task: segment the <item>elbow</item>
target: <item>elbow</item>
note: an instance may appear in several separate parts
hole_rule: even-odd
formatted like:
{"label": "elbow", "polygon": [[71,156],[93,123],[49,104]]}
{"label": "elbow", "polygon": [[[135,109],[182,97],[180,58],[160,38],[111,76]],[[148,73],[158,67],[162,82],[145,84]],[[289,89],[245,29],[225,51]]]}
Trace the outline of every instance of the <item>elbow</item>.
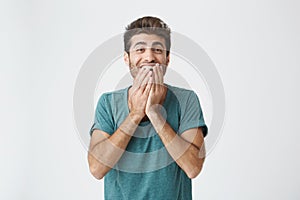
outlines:
{"label": "elbow", "polygon": [[199,175],[200,171],[198,170],[194,170],[190,172],[188,172],[186,173],[189,179],[193,179],[197,177]]}
{"label": "elbow", "polygon": [[100,180],[104,178],[105,174],[101,172],[101,169],[98,169],[100,168],[92,164],[89,168],[90,172],[93,176],[94,177],[98,180]]}
{"label": "elbow", "polygon": [[97,178],[95,179],[100,180],[104,178],[105,177],[101,174],[91,172],[94,178]]}
{"label": "elbow", "polygon": [[204,165],[200,164],[195,166],[190,170],[186,171],[186,176],[187,174],[188,178],[193,179],[197,177],[200,173],[202,169],[202,166]]}
{"label": "elbow", "polygon": [[88,159],[89,169],[90,173],[97,179],[99,180],[103,179],[103,178],[105,175],[104,170],[101,164],[89,153],[88,155]]}
{"label": "elbow", "polygon": [[189,179],[193,179],[197,177],[199,175],[195,173],[190,173],[188,174],[187,175]]}

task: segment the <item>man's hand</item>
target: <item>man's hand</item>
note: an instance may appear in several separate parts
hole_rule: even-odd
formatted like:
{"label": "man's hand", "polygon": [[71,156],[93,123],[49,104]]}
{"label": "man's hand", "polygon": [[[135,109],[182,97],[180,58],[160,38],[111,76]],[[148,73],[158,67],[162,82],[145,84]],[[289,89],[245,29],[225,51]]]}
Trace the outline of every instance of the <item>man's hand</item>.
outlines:
{"label": "man's hand", "polygon": [[150,91],[152,85],[151,81],[153,73],[153,72],[148,69],[144,68],[140,68],[135,78],[131,89],[129,92],[128,104],[129,106],[130,112],[134,113],[136,115],[141,119],[145,116],[145,110],[147,101]]}
{"label": "man's hand", "polygon": [[163,82],[164,70],[165,70],[164,66],[157,64],[153,67],[153,74],[151,78],[150,76],[150,82],[152,82],[151,87],[151,89],[148,97],[146,106],[145,111],[146,115],[149,117],[150,114],[154,112],[154,113],[159,111],[159,107],[161,107],[157,104],[162,104],[166,96],[167,89]]}

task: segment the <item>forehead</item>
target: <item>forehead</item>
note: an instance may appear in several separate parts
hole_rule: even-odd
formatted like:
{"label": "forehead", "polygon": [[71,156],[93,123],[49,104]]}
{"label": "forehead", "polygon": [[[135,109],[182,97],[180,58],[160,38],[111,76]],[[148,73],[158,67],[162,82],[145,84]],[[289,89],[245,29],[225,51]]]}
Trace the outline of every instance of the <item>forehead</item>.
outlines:
{"label": "forehead", "polygon": [[159,43],[163,45],[164,48],[165,46],[165,39],[162,37],[154,34],[150,34],[143,33],[135,35],[131,38],[131,47],[135,45],[136,44],[141,42],[146,44],[147,45],[152,46],[153,44],[157,44]]}

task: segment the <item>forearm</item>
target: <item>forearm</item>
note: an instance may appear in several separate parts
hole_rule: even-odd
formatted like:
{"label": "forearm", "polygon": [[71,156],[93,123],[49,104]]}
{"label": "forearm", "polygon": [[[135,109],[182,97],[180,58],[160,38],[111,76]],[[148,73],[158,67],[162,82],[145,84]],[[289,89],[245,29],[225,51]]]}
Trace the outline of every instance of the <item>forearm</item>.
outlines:
{"label": "forearm", "polygon": [[[151,112],[148,116],[156,131],[160,137],[167,150],[171,156],[176,162],[181,169],[186,173],[189,178],[193,178],[197,176],[200,172],[205,158],[205,152],[204,145],[202,149],[185,140],[176,133],[163,117],[159,112]],[[201,155],[200,153],[201,150]]]}
{"label": "forearm", "polygon": [[124,121],[116,131],[112,135],[107,138],[106,137],[99,140],[99,142],[92,146],[89,151],[88,157],[91,171],[94,176],[99,179],[103,178],[108,171],[116,164],[121,157],[124,152],[136,128],[140,121],[140,117],[137,117],[134,113],[130,113]]}

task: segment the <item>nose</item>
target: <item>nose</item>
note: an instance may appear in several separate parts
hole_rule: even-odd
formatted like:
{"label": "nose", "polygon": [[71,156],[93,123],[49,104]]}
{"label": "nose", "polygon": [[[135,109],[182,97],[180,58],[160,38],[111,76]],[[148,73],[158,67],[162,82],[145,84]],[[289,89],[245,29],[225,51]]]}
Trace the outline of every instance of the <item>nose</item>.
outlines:
{"label": "nose", "polygon": [[144,55],[145,57],[144,56],[145,61],[151,63],[149,62],[154,62],[155,61],[155,57],[153,52],[151,48],[146,48]]}

